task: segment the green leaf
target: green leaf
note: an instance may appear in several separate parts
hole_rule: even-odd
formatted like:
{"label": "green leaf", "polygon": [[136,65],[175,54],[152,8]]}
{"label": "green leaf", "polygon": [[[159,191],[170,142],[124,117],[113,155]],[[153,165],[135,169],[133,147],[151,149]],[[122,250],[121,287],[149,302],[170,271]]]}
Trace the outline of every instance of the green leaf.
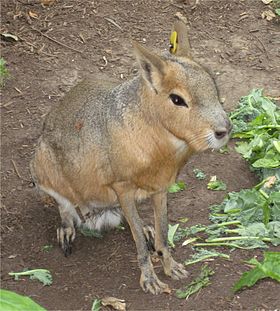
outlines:
{"label": "green leaf", "polygon": [[206,265],[204,265],[201,270],[200,274],[190,283],[185,287],[176,291],[176,296],[179,298],[183,299],[187,299],[193,294],[197,292],[202,288],[208,286],[210,283],[210,279],[209,277],[214,274],[214,272],[211,268]]}
{"label": "green leaf", "polygon": [[14,292],[2,289],[0,289],[0,310],[5,311],[46,311],[46,309],[45,309],[38,304],[34,302],[31,298],[24,296],[18,294]]}
{"label": "green leaf", "polygon": [[186,184],[182,181],[177,181],[179,182],[175,183],[170,186],[169,185],[168,192],[171,193],[175,193],[186,189]]}
{"label": "green leaf", "polygon": [[15,277],[15,280],[19,280],[19,277],[24,276],[28,276],[31,278],[29,279],[35,280],[33,279],[40,281],[44,286],[48,285],[48,286],[52,284],[52,276],[49,270],[43,269],[32,269],[34,270],[30,270],[19,272],[10,272],[9,275]]}
{"label": "green leaf", "polygon": [[234,292],[235,292],[246,286],[249,287],[253,286],[258,280],[264,278],[265,276],[265,275],[259,268],[256,268],[244,273],[243,274],[239,281],[235,284],[233,288]]}
{"label": "green leaf", "polygon": [[207,189],[215,191],[222,191],[226,190],[226,185],[223,181],[217,180],[215,177],[217,176],[213,176],[207,185]]}
{"label": "green leaf", "polygon": [[198,169],[194,169],[193,171],[197,179],[202,180],[206,178],[206,175],[202,170]]}
{"label": "green leaf", "polygon": [[91,311],[99,311],[101,307],[101,299],[95,299],[93,302],[92,306]]}
{"label": "green leaf", "polygon": [[46,252],[50,252],[53,248],[53,245],[45,245],[42,247],[42,251]]}
{"label": "green leaf", "polygon": [[275,9],[275,13],[279,16],[280,16],[280,8],[276,8],[278,9]]}
{"label": "green leaf", "polygon": [[250,263],[255,265],[255,267],[251,270],[247,272],[243,273],[243,274],[239,280],[234,286],[233,289],[235,292],[243,288],[244,287],[250,287],[254,285],[258,280],[268,277],[280,282],[280,252],[264,252],[264,261],[261,263],[256,260],[257,259],[251,260],[250,259]]}
{"label": "green leaf", "polygon": [[80,230],[81,234],[85,236],[86,237],[90,237],[101,238],[99,239],[103,238],[103,236],[99,231],[87,228],[88,227],[81,227]]}
{"label": "green leaf", "polygon": [[219,152],[222,154],[228,154],[229,152],[229,148],[226,144],[225,146],[219,149]]}
{"label": "green leaf", "polygon": [[228,259],[230,258],[230,256],[216,251],[211,251],[204,249],[198,249],[196,253],[191,256],[191,259],[185,261],[184,264],[186,265],[190,265],[199,262],[215,257],[220,257]]}
{"label": "green leaf", "polygon": [[171,247],[175,247],[174,241],[174,237],[177,230],[179,226],[179,224],[171,225],[169,223],[168,228],[168,242]]}

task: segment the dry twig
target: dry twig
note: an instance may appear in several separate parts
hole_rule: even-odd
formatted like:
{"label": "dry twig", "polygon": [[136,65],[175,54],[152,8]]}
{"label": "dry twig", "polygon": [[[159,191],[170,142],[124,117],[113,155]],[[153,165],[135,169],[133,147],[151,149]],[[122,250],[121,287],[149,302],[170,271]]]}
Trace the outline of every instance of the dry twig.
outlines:
{"label": "dry twig", "polygon": [[60,42],[53,38],[43,33],[39,30],[32,27],[30,27],[33,31],[37,32],[42,35],[42,36],[59,45],[76,52],[82,54],[83,52],[77,49],[71,47],[65,44]]}

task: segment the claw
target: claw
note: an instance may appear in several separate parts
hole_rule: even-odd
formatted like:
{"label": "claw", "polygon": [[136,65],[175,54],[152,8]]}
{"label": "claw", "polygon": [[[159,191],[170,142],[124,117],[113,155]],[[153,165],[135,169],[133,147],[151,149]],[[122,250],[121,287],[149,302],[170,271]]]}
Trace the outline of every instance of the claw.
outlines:
{"label": "claw", "polygon": [[66,258],[68,256],[72,253],[72,242],[74,241],[75,237],[75,228],[70,226],[66,226],[63,224],[62,226],[57,229],[57,239],[59,244],[62,249],[63,252]]}
{"label": "claw", "polygon": [[148,276],[143,274],[141,275],[140,284],[141,286],[144,291],[145,292],[149,292],[155,295],[157,295],[164,292],[168,292],[169,290],[169,289],[168,285],[160,281],[155,274],[150,275]]}
{"label": "claw", "polygon": [[186,278],[189,276],[189,272],[186,270],[182,264],[178,263],[174,260],[172,260],[171,267],[171,269],[166,274],[170,276],[173,279],[177,280],[181,279]]}

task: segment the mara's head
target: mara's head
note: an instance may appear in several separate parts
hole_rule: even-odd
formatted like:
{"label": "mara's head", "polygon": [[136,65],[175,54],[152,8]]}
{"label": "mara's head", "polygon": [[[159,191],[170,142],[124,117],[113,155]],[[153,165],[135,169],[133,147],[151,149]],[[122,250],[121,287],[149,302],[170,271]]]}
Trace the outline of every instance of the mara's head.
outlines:
{"label": "mara's head", "polygon": [[179,139],[183,140],[195,151],[202,151],[209,148],[220,148],[227,143],[231,129],[231,124],[219,101],[218,92],[214,81],[208,72],[200,65],[193,60],[191,56],[186,26],[181,22],[174,23],[174,30],[177,36],[176,43],[176,50],[173,45],[172,53],[158,55],[135,43],[134,47],[139,65],[140,65],[144,88],[143,93],[150,116],[159,122],[171,133]]}

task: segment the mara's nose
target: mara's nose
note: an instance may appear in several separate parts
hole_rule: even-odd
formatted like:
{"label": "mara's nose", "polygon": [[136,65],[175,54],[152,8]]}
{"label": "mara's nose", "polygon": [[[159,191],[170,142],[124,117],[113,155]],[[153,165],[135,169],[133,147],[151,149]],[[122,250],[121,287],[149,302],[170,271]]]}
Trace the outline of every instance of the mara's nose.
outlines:
{"label": "mara's nose", "polygon": [[226,119],[226,126],[222,128],[220,128],[215,131],[215,135],[216,139],[221,139],[225,137],[227,135],[229,135],[233,127],[233,126],[229,119]]}

